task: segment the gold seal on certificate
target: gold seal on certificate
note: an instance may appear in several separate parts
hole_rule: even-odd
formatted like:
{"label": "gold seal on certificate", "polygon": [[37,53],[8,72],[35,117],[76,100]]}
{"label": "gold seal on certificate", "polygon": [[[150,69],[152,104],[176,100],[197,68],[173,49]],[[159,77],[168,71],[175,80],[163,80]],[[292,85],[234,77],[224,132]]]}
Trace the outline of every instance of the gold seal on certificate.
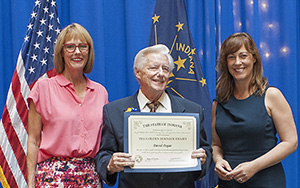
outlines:
{"label": "gold seal on certificate", "polygon": [[172,113],[130,113],[126,118],[127,125],[124,131],[125,135],[124,150],[131,154],[135,160],[135,166],[130,170],[136,170],[142,172],[159,172],[163,171],[167,172],[201,170],[201,166],[198,159],[192,159],[191,156],[192,151],[196,150],[198,146],[197,145],[199,139],[197,134],[199,118],[198,114]]}

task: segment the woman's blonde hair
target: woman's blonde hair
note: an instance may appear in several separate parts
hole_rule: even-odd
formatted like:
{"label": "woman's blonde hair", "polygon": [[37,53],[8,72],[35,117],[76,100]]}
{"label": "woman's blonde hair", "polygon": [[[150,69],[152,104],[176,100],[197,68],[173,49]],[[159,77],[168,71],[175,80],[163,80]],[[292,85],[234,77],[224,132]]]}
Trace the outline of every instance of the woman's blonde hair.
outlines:
{"label": "woman's blonde hair", "polygon": [[237,33],[233,34],[226,39],[223,43],[221,47],[218,63],[216,67],[218,74],[218,79],[216,87],[216,93],[217,97],[220,102],[227,102],[233,93],[233,78],[228,69],[227,60],[227,55],[234,53],[240,49],[244,45],[247,51],[252,54],[256,61],[253,66],[253,74],[250,82],[249,91],[253,88],[255,92],[255,94],[260,95],[264,93],[266,88],[268,84],[268,80],[263,75],[263,70],[261,57],[256,46],[254,41],[249,34],[242,32],[244,33]]}
{"label": "woman's blonde hair", "polygon": [[89,73],[92,71],[94,63],[94,48],[92,39],[90,35],[86,29],[82,26],[80,24],[74,23],[73,23],[64,28],[60,33],[57,39],[57,40],[54,51],[54,63],[55,71],[59,74],[63,72],[65,68],[65,64],[63,56],[63,51],[64,43],[68,40],[73,38],[77,38],[81,40],[83,42],[85,42],[89,44],[89,52],[88,59],[83,71],[85,73]]}

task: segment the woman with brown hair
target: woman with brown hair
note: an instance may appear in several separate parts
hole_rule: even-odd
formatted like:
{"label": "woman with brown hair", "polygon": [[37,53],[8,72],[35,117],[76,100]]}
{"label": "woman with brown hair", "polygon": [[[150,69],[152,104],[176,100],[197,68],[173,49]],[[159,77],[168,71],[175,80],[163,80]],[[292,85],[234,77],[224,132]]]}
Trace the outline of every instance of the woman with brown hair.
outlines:
{"label": "woman with brown hair", "polygon": [[[213,157],[215,164],[215,171],[219,178],[219,188],[251,187],[256,188],[258,187],[279,188],[286,187],[285,176],[281,161],[297,149],[298,142],[297,133],[291,109],[285,98],[277,88],[269,86],[267,80],[263,75],[263,71],[261,58],[253,39],[246,33],[235,33],[227,38],[222,44],[217,69],[219,76],[216,88],[217,96],[213,103],[212,116],[212,139]],[[277,145],[277,132],[280,140]]]}

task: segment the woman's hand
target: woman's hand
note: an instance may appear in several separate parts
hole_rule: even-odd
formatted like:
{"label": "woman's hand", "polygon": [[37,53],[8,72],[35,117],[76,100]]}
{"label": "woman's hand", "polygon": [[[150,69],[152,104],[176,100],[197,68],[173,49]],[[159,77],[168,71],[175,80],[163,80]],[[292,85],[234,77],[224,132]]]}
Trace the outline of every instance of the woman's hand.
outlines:
{"label": "woman's hand", "polygon": [[257,173],[257,171],[255,167],[253,162],[245,162],[240,164],[230,172],[230,174],[237,182],[241,183],[245,183],[247,181]]}
{"label": "woman's hand", "polygon": [[220,179],[228,181],[233,179],[233,175],[230,173],[232,170],[232,169],[227,161],[223,159],[218,160],[215,164],[215,171],[218,176]]}

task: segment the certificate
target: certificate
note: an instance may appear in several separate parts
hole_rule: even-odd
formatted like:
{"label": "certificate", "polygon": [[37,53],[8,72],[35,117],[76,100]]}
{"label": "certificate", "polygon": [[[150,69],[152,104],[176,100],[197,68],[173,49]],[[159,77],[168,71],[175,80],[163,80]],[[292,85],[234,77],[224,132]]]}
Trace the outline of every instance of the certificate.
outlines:
{"label": "certificate", "polygon": [[189,113],[156,113],[124,112],[124,151],[131,154],[135,160],[135,165],[130,168],[125,168],[124,172],[172,172],[195,171],[201,170],[201,166],[200,159],[192,159],[191,157],[192,151],[196,150],[199,146],[199,137],[198,133],[199,127],[199,114]]}

